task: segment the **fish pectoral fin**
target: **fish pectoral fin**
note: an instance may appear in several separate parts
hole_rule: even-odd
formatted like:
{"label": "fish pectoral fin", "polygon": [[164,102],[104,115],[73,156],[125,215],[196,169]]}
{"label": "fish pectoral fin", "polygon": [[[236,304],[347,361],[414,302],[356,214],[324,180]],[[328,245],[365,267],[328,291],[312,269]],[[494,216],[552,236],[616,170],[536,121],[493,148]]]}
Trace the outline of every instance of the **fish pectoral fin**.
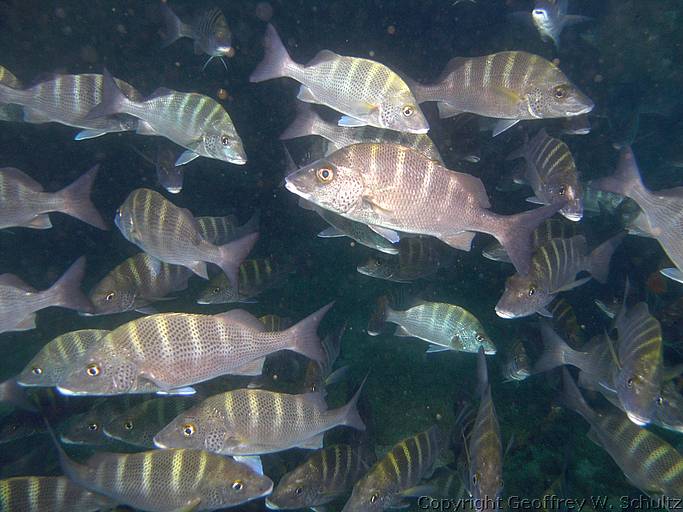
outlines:
{"label": "fish pectoral fin", "polygon": [[317,450],[323,448],[323,443],[324,433],[321,433],[310,438],[304,441],[297,446],[300,448]]}
{"label": "fish pectoral fin", "polygon": [[48,214],[40,214],[35,217],[30,221],[23,226],[24,227],[35,229],[51,229],[52,225]]}
{"label": "fish pectoral fin", "polygon": [[412,487],[404,490],[399,493],[403,497],[408,498],[412,498],[422,496],[433,496],[436,490],[434,485],[425,484]]}
{"label": "fish pectoral fin", "polygon": [[379,226],[373,225],[369,225],[370,229],[374,232],[386,239],[392,243],[396,243],[400,241],[400,238],[397,232],[393,230]]}
{"label": "fish pectoral fin", "polygon": [[316,104],[320,103],[313,93],[310,88],[309,88],[304,85],[300,85],[299,91],[297,95],[297,99],[303,102],[308,103],[312,103]]}
{"label": "fish pectoral fin", "polygon": [[622,366],[619,359],[618,353],[614,345],[613,341],[607,332],[605,332],[604,337],[608,346],[611,357],[613,361],[617,368],[621,370]]}
{"label": "fish pectoral fin", "polygon": [[342,237],[346,236],[346,235],[333,226],[331,226],[326,229],[320,232],[317,236],[321,238],[331,238]]}
{"label": "fish pectoral fin", "polygon": [[552,318],[553,316],[552,314],[547,308],[543,307],[544,308],[540,308],[535,312],[542,316],[548,318]]}
{"label": "fish pectoral fin", "polygon": [[499,119],[496,123],[493,129],[492,137],[495,137],[500,134],[509,129],[515,125],[521,120],[517,119]]}
{"label": "fish pectoral fin", "polygon": [[401,326],[397,326],[396,330],[394,332],[394,336],[401,337],[412,337],[412,333],[411,335],[405,328]]}
{"label": "fish pectoral fin", "polygon": [[464,231],[453,235],[449,235],[442,238],[443,242],[456,249],[469,252],[471,249],[471,245],[476,233],[468,231]]}
{"label": "fish pectoral fin", "polygon": [[438,113],[440,118],[447,118],[456,116],[465,112],[453,106],[446,102],[441,102],[437,102],[437,107]]}
{"label": "fish pectoral fin", "polygon": [[190,386],[175,388],[167,390],[158,390],[156,394],[164,396],[190,396],[196,394],[196,389]]}
{"label": "fish pectoral fin", "polygon": [[19,331],[31,330],[36,328],[36,315],[37,314],[33,313],[28,316],[22,320],[15,326],[14,330]]}
{"label": "fish pectoral fin", "polygon": [[192,512],[196,510],[201,503],[201,497],[197,497],[192,499],[180,507],[170,512]]}
{"label": "fish pectoral fin", "polygon": [[584,284],[589,281],[592,277],[584,277],[586,278],[579,279],[563,286],[557,290],[552,293],[557,293],[571,290]]}
{"label": "fish pectoral fin", "polygon": [[192,150],[188,149],[179,155],[175,163],[175,166],[181,166],[186,164],[201,156]]}
{"label": "fish pectoral fin", "polygon": [[435,353],[440,352],[447,351],[450,349],[449,348],[438,345],[433,344],[429,344],[428,348],[425,353]]}
{"label": "fish pectoral fin", "polygon": [[533,204],[543,205],[547,204],[546,203],[542,201],[542,200],[535,196],[531,196],[531,197],[526,198],[526,202]]}
{"label": "fish pectoral fin", "polygon": [[388,192],[392,192],[391,190],[387,189],[378,192],[371,195],[367,194],[362,196],[363,201],[368,204],[372,208],[375,213],[382,214],[389,214],[393,212],[393,209],[383,205],[379,198],[383,193]]}
{"label": "fish pectoral fin", "polygon": [[262,463],[260,456],[236,456],[232,456],[235,461],[245,465],[249,467],[255,472],[260,475],[264,475]]}
{"label": "fish pectoral fin", "polygon": [[102,136],[107,134],[107,131],[97,130],[92,129],[90,130],[83,130],[79,132],[74,136],[74,140],[83,140],[90,139]]}
{"label": "fish pectoral fin", "polygon": [[660,270],[660,273],[666,277],[683,284],[683,271],[677,268],[666,268]]}
{"label": "fish pectoral fin", "polygon": [[136,133],[140,135],[149,135],[151,136],[158,135],[155,129],[147,122],[139,119],[137,123]]}
{"label": "fish pectoral fin", "polygon": [[339,120],[337,124],[341,127],[359,127],[366,126],[367,122],[357,118],[346,115],[343,115]]}

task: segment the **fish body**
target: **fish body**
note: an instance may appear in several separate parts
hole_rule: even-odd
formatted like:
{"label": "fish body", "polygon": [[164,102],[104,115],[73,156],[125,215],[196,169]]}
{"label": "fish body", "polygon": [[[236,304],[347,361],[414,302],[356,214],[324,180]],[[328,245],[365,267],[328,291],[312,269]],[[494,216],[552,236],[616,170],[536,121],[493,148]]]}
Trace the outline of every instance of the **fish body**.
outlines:
{"label": "fish body", "polygon": [[279,264],[271,258],[262,258],[258,259],[247,259],[240,265],[238,273],[239,277],[238,285],[235,289],[229,282],[226,275],[222,273],[211,279],[208,285],[201,293],[197,300],[198,304],[214,304],[244,302],[251,302],[254,297],[267,290],[282,283],[287,277],[291,269],[289,265]]}
{"label": "fish body", "polygon": [[586,335],[584,329],[579,323],[574,310],[570,304],[565,300],[558,296],[548,305],[547,309],[552,315],[553,326],[564,334],[573,348],[579,348],[584,345]]}
{"label": "fish body", "polygon": [[441,256],[439,243],[432,239],[420,237],[410,237],[401,239],[398,244],[399,255],[395,256],[376,255],[369,257],[365,263],[356,267],[359,273],[372,277],[397,282],[406,283],[432,275],[437,272],[441,265]]}
{"label": "fish body", "polygon": [[[15,122],[23,120],[23,114],[22,109],[18,105],[6,104],[0,104],[0,121],[11,121]],[[21,89],[22,85],[15,75],[5,67],[0,65],[0,83],[14,89]]]}
{"label": "fish body", "polygon": [[552,40],[558,50],[560,43],[560,37],[562,32],[566,26],[591,20],[591,18],[584,16],[567,14],[568,6],[568,0],[536,0],[531,15],[532,22],[537,29],[543,41],[548,41]]}
{"label": "fish body", "polygon": [[348,445],[342,444],[328,447],[315,452],[303,463],[282,477],[270,496],[266,500],[267,507],[275,510],[304,508],[322,506],[350,492],[353,486],[367,470],[368,466],[361,456],[358,450]]}
{"label": "fish body", "polygon": [[53,212],[64,213],[103,230],[109,229],[90,199],[91,190],[97,175],[99,165],[95,166],[70,185],[57,192],[51,193],[45,192],[40,184],[18,169],[9,167],[0,169],[0,229],[12,227],[23,227],[35,229],[48,229],[52,227],[48,213]]}
{"label": "fish body", "polygon": [[398,336],[411,336],[427,341],[430,345],[429,352],[448,350],[476,353],[483,346],[487,354],[496,354],[496,349],[492,341],[477,318],[468,311],[459,306],[445,303],[423,302],[404,311],[397,311],[385,304],[385,321],[399,325],[394,334]]}
{"label": "fish body", "polygon": [[604,212],[613,215],[619,206],[624,200],[624,196],[594,188],[591,183],[586,183],[583,188],[584,189],[583,200],[584,211],[596,214],[600,214]]}
{"label": "fish body", "polygon": [[45,290],[38,291],[13,274],[0,274],[0,332],[30,330],[35,328],[36,312],[47,307],[57,306],[84,312],[92,311],[92,306],[90,302],[80,290],[79,286],[85,272],[85,258],[81,257],[67,270],[53,286]]}
{"label": "fish body", "polygon": [[103,496],[85,489],[64,476],[20,476],[11,478],[0,480],[0,510],[10,512],[71,512],[75,511],[84,512],[92,512],[113,507],[117,504]]}
{"label": "fish body", "polygon": [[22,410],[14,410],[0,418],[0,446],[17,441],[25,440],[45,432],[45,426],[39,415],[34,412]]}
{"label": "fish body", "polygon": [[625,234],[621,233],[603,243],[588,254],[586,239],[581,234],[568,239],[553,239],[548,243],[538,248],[532,259],[531,271],[525,275],[518,273],[507,279],[504,292],[496,306],[496,314],[503,318],[518,318],[538,312],[546,316],[553,316],[545,309],[559,292],[578,287],[590,278],[575,279],[578,273],[584,271],[589,272],[595,279],[604,284],[608,277],[609,263],[614,252],[621,242]]}
{"label": "fish body", "polygon": [[156,191],[142,188],[132,191],[117,212],[115,223],[125,238],[139,247],[150,256],[167,263],[185,266],[207,280],[206,262],[211,262],[219,266],[226,274],[231,283],[237,284],[237,272],[240,264],[251,249],[257,238],[258,234],[251,234],[225,245],[217,246],[205,239],[195,218],[189,210],[177,207]]}
{"label": "fish body", "polygon": [[90,291],[89,297],[95,308],[95,314],[99,315],[119,313],[144,308],[148,306],[153,302],[164,298],[171,293],[186,289],[188,280],[192,276],[192,271],[186,267],[163,262],[146,253],[142,252],[127,259],[112,270]]}
{"label": "fish body", "polygon": [[340,425],[346,425],[359,430],[364,430],[365,426],[356,409],[356,405],[363,385],[345,406],[329,411],[321,392],[292,395],[256,389],[241,389],[215,395],[179,415],[154,437],[156,447],[192,447],[226,455],[259,455],[277,452],[296,447],[312,449],[322,448],[324,432]]}
{"label": "fish body", "polygon": [[105,68],[103,78],[103,89],[101,102],[92,108],[87,115],[86,119],[98,119],[118,114],[128,114],[139,119],[137,130],[138,134],[163,136],[187,150],[176,160],[176,165],[182,165],[202,156],[241,165],[245,164],[247,160],[241,140],[229,115],[220,104],[211,98],[202,94],[181,92],[163,88],[159,89],[150,97],[142,100],[135,100],[126,96]]}
{"label": "fish body", "polygon": [[442,158],[436,146],[427,134],[418,134],[378,128],[372,126],[350,127],[342,126],[323,120],[310,105],[303,103],[297,107],[297,116],[279,138],[285,140],[312,135],[320,136],[330,142],[334,150],[358,143],[395,143],[418,150],[433,160],[443,163]]}
{"label": "fish body", "polygon": [[392,144],[356,144],[342,149],[291,174],[286,179],[287,189],[305,199],[354,221],[362,222],[392,241],[399,240],[396,231],[433,236],[456,248],[469,251],[475,232],[484,232],[492,235],[499,240],[520,272],[528,272],[532,250],[530,239],[532,231],[543,221],[559,209],[561,205],[551,205],[513,216],[502,216],[489,211],[490,204],[482,183],[478,178],[449,170],[415,150]]}
{"label": "fish body", "polygon": [[511,381],[523,381],[531,375],[531,364],[522,340],[516,340],[510,349],[506,360],[503,366],[502,372],[506,382]]}
{"label": "fish body", "polygon": [[260,215],[257,210],[246,223],[240,225],[237,217],[233,215],[221,216],[205,216],[196,218],[201,233],[204,238],[214,244],[218,245],[222,245],[250,234],[258,232]]}
{"label": "fish body", "polygon": [[264,356],[280,350],[293,350],[320,362],[324,357],[316,331],[319,323],[332,304],[322,308],[286,331],[267,333],[263,324],[244,310],[234,310],[215,316],[178,313],[163,313],[136,319],[113,330],[86,353],[80,362],[72,366],[57,388],[66,395],[112,395],[132,393],[193,393],[194,389],[186,387],[226,374],[261,375]]}
{"label": "fish body", "polygon": [[[79,75],[58,75],[52,79],[44,81],[25,89],[18,88],[0,83],[0,102],[23,106],[23,118],[25,122],[34,123],[54,122],[82,129],[76,136],[76,140],[88,139],[110,133],[135,130],[138,124],[135,118],[128,116],[114,115],[93,119],[88,118],[88,112],[103,100],[103,74],[83,74]],[[137,101],[141,99],[140,93],[128,83],[114,78],[115,84],[126,98]]]}
{"label": "fish body", "polygon": [[[578,234],[576,224],[572,223],[568,223],[556,218],[550,218],[541,223],[534,231],[532,235],[532,244],[535,250],[544,245],[554,238],[570,238]],[[481,251],[483,256],[493,261],[498,261],[510,263],[509,257],[501,245],[494,241]]]}
{"label": "fish body", "polygon": [[348,367],[342,367],[337,370],[333,371],[333,367],[341,352],[341,346],[342,338],[346,330],[346,322],[342,326],[331,332],[324,337],[321,342],[325,355],[324,359],[321,363],[310,361],[305,371],[303,389],[307,392],[322,391],[324,395],[326,386],[335,383],[343,377]]}
{"label": "fish body", "polygon": [[104,495],[121,504],[152,512],[166,512],[172,510],[185,510],[208,511],[239,505],[264,496],[271,492],[274,483],[268,478],[259,474],[244,464],[200,450],[155,450],[125,454],[106,452],[98,452],[82,465],[72,460],[60,449],[60,461],[65,474],[74,482],[90,490]]}
{"label": "fish body", "polygon": [[563,141],[549,136],[545,130],[541,129],[533,139],[527,141],[522,149],[512,154],[509,158],[523,157],[526,161],[526,179],[533,189],[535,194],[535,199],[542,204],[550,204],[560,201],[566,201],[566,205],[560,210],[561,214],[571,221],[580,221],[583,215],[582,189],[575,163],[570,150]]}
{"label": "fish body", "polygon": [[354,486],[351,496],[343,508],[343,512],[369,512],[385,510],[389,508],[400,508],[406,506],[405,498],[411,496],[423,478],[428,478],[433,472],[437,463],[439,455],[443,448],[444,440],[438,427],[433,426],[427,430],[402,440],[398,443],[382,458],[373,465],[367,473]]}
{"label": "fish body", "polygon": [[141,397],[134,394],[97,400],[87,411],[69,416],[59,427],[59,438],[61,442],[70,445],[92,447],[118,450],[123,448],[130,449],[129,445],[118,443],[107,435],[104,430],[105,422],[110,418],[136,405],[140,402]]}
{"label": "fish body", "polygon": [[370,126],[425,135],[430,127],[409,87],[399,75],[384,65],[372,60],[338,55],[328,50],[322,50],[305,66],[294,62],[290,57],[274,27],[268,24],[264,40],[265,57],[250,77],[250,82],[259,82],[280,77],[290,77],[302,84],[298,97],[300,101],[325,105],[344,114],[339,123],[343,126]]}
{"label": "fish body", "polygon": [[616,171],[613,176],[594,181],[591,185],[598,189],[628,197],[634,200],[641,209],[647,232],[656,238],[667,255],[673,263],[675,268],[667,269],[664,275],[679,282],[683,282],[683,187],[652,192],[646,188],[642,181],[635,157],[630,147],[625,147],[620,153],[619,163]]}
{"label": "fish body", "polygon": [[30,387],[34,386],[43,387],[56,386],[68,367],[80,358],[86,351],[110,331],[95,329],[85,329],[65,333],[48,342],[31,360],[17,377],[17,383],[22,386]]}
{"label": "fish body", "polygon": [[182,191],[184,176],[183,167],[174,165],[177,159],[175,150],[169,147],[159,143],[157,147],[154,163],[158,182],[164,189],[171,193],[176,194]]}

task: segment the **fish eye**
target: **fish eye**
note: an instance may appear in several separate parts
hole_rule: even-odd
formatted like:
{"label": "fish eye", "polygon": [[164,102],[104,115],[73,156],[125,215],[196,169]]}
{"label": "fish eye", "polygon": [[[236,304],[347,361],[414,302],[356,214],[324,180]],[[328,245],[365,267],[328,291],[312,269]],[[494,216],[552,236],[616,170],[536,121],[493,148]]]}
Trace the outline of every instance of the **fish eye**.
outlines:
{"label": "fish eye", "polygon": [[383,264],[383,260],[379,258],[378,257],[375,261],[375,264],[378,266],[382,266]]}
{"label": "fish eye", "polygon": [[86,369],[86,371],[87,375],[93,377],[97,376],[101,373],[101,369],[100,368],[97,364],[93,363],[89,365],[88,365]]}
{"label": "fish eye", "polygon": [[378,495],[377,494],[373,494],[370,498],[370,503],[376,503],[374,502],[378,499]]}
{"label": "fish eye", "polygon": [[231,488],[236,491],[240,491],[242,490],[244,486],[241,480],[237,480],[232,483]]}
{"label": "fish eye", "polygon": [[33,367],[32,369],[32,373],[35,375],[41,375],[43,372],[42,368],[38,367]]}
{"label": "fish eye", "polygon": [[113,292],[108,293],[105,298],[106,301],[109,302],[113,300],[115,296],[115,292],[111,291]]}
{"label": "fish eye", "polygon": [[402,113],[404,117],[411,117],[414,113],[416,108],[412,105],[404,105],[402,109]]}
{"label": "fish eye", "polygon": [[629,378],[626,382],[628,388],[632,388],[634,383],[634,379],[633,378]]}
{"label": "fish eye", "polygon": [[91,423],[87,426],[90,431],[95,431],[99,430],[99,425],[96,423]]}
{"label": "fish eye", "polygon": [[215,294],[218,294],[220,292],[220,288],[219,287],[215,287],[213,290],[214,295]]}
{"label": "fish eye", "polygon": [[535,294],[536,288],[536,287],[532,285],[532,286],[529,287],[528,292],[528,296],[531,297]]}
{"label": "fish eye", "polygon": [[184,425],[182,430],[185,437],[191,437],[195,432],[195,427],[193,424],[189,423]]}
{"label": "fish eye", "polygon": [[224,135],[222,135],[221,138],[221,143],[224,147],[225,146],[229,145],[230,140],[228,136]]}
{"label": "fish eye", "polygon": [[472,483],[476,485],[479,479],[478,478],[478,474],[476,473],[472,475]]}
{"label": "fish eye", "polygon": [[303,491],[303,488],[301,487],[297,487],[295,490],[295,494],[297,495],[301,495]]}
{"label": "fish eye", "polygon": [[661,395],[656,398],[656,400],[657,404],[661,406],[664,405],[664,400],[662,396]]}
{"label": "fish eye", "polygon": [[484,340],[484,336],[480,333],[476,333],[475,335],[475,339],[479,342],[483,342]]}
{"label": "fish eye", "polygon": [[558,191],[559,195],[563,196],[565,194],[566,190],[565,186],[563,185],[561,185],[558,189]]}
{"label": "fish eye", "polygon": [[567,89],[564,85],[559,85],[554,88],[553,93],[556,99],[562,99],[566,97],[567,93]]}
{"label": "fish eye", "polygon": [[125,430],[132,430],[133,428],[133,422],[129,420],[130,421],[126,421],[123,425]]}
{"label": "fish eye", "polygon": [[330,168],[321,168],[316,171],[316,175],[319,181],[324,183],[328,183],[334,179],[334,173],[332,169]]}

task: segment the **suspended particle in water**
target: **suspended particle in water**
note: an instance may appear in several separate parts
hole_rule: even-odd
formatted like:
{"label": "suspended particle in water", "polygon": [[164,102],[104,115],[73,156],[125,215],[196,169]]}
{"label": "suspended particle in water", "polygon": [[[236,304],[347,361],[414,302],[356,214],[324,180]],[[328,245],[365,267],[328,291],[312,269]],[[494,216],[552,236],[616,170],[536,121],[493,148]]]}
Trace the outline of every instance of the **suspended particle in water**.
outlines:
{"label": "suspended particle in water", "polygon": [[396,27],[393,25],[389,25],[386,30],[389,35],[394,35],[396,32]]}
{"label": "suspended particle in water", "polygon": [[217,92],[217,97],[221,100],[226,100],[230,98],[230,96],[227,90],[223,88],[219,88]]}

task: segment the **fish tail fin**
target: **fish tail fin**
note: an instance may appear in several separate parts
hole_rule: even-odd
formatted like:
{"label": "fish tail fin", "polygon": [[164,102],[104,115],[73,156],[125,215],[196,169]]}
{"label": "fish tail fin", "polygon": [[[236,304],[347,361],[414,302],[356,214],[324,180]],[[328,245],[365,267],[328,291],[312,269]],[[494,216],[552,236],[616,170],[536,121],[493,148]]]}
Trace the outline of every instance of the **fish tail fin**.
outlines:
{"label": "fish tail fin", "polygon": [[262,61],[252,73],[249,79],[252,82],[260,82],[275,78],[288,76],[288,68],[296,65],[291,59],[276,30],[271,24],[268,24],[266,30],[263,43],[265,53]]}
{"label": "fish tail fin", "polygon": [[365,424],[358,411],[357,404],[364,386],[367,380],[368,376],[366,375],[355,394],[348,403],[341,408],[340,413],[340,417],[342,420],[342,424],[358,430],[364,431],[366,428]]}
{"label": "fish tail fin", "polygon": [[390,309],[388,303],[388,299],[386,296],[382,296],[377,299],[375,308],[368,322],[367,333],[371,336],[377,336],[383,331],[386,325],[387,317],[387,313]]}
{"label": "fish tail fin", "polygon": [[103,71],[102,94],[102,98],[101,102],[91,109],[85,117],[86,120],[90,120],[111,115],[122,113],[125,106],[130,101],[120,89],[110,72],[105,68]]}
{"label": "fish tail fin", "polygon": [[313,108],[309,104],[301,103],[297,110],[297,114],[294,120],[285,130],[280,136],[280,140],[285,140],[312,135],[317,135],[317,126],[320,121],[320,118]]}
{"label": "fish tail fin", "polygon": [[631,191],[635,189],[644,189],[636,159],[630,146],[626,146],[620,151],[619,160],[615,173],[611,176],[592,181],[590,186],[601,190],[627,196],[631,195]]}
{"label": "fish tail fin", "polygon": [[247,222],[242,226],[243,232],[248,233],[253,233],[259,231],[260,219],[260,210],[255,210],[254,212]]}
{"label": "fish tail fin", "polygon": [[582,416],[591,423],[594,417],[594,412],[586,402],[576,384],[567,369],[563,368],[562,372],[563,390],[559,400],[561,404],[568,408],[573,410]]}
{"label": "fish tail fin", "polygon": [[498,240],[506,251],[512,263],[520,274],[527,274],[530,269],[531,257],[534,249],[532,241],[532,235],[534,230],[545,220],[549,218],[562,208],[566,204],[563,202],[549,205],[529,211],[507,217],[507,224],[503,230],[495,235]]}
{"label": "fish tail fin", "polygon": [[98,172],[99,165],[95,165],[88,171],[75,181],[60,191],[56,193],[63,202],[61,212],[76,218],[91,225],[103,230],[108,230],[108,226],[90,199],[90,194]]}
{"label": "fish tail fin", "polygon": [[160,2],[160,12],[162,20],[164,26],[162,36],[162,47],[167,47],[179,39],[187,36],[188,29],[187,27],[165,2]]}
{"label": "fish tail fin", "polygon": [[215,262],[223,271],[227,276],[230,283],[235,289],[238,289],[239,280],[238,277],[238,271],[241,264],[251,251],[259,236],[258,232],[248,234],[238,239],[218,247],[219,253],[219,259]]}
{"label": "fish tail fin", "polygon": [[576,358],[580,354],[574,350],[555,332],[547,321],[540,321],[540,328],[544,348],[545,349],[533,368],[532,374],[543,373],[566,364],[570,364],[578,367]]}
{"label": "fish tail fin", "polygon": [[477,395],[482,396],[486,391],[489,385],[487,365],[486,361],[485,352],[483,346],[480,346],[477,357]]}
{"label": "fish tail fin", "polygon": [[590,255],[589,267],[589,271],[593,278],[603,284],[607,283],[611,259],[615,251],[621,243],[626,234],[627,233],[621,233],[604,242],[592,251]]}
{"label": "fish tail fin", "polygon": [[326,355],[317,332],[318,327],[328,310],[335,304],[333,302],[324,306],[307,317],[303,319],[293,326],[287,329],[288,338],[291,342],[290,349],[322,365],[326,363]]}
{"label": "fish tail fin", "polygon": [[55,297],[55,305],[81,312],[89,313],[94,312],[93,305],[86,295],[81,291],[80,286],[85,273],[86,257],[80,256],[48,291]]}

